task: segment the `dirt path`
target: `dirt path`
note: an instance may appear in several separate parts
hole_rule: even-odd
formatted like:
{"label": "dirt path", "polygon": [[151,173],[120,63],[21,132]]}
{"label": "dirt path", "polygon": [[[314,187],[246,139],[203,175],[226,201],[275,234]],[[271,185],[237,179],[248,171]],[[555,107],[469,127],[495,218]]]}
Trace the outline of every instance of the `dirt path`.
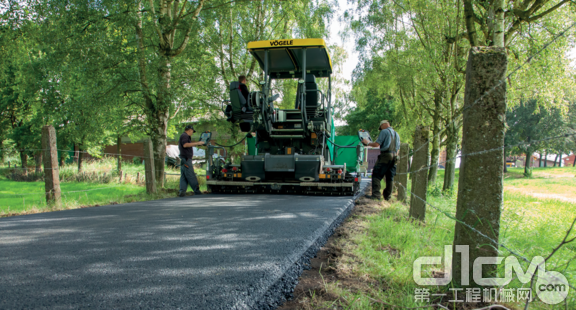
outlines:
{"label": "dirt path", "polygon": [[525,195],[540,199],[554,199],[563,201],[571,203],[576,203],[576,193],[556,194],[545,193],[537,192],[529,192],[525,189],[519,188],[512,186],[505,186],[505,190],[508,191]]}

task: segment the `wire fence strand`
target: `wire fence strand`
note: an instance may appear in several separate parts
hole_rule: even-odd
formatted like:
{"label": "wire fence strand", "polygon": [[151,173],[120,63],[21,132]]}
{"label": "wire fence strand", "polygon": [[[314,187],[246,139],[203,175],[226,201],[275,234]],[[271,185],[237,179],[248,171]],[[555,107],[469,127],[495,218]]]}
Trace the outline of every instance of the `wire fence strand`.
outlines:
{"label": "wire fence strand", "polygon": [[[523,63],[519,65],[507,75],[504,79],[500,80],[491,88],[474,101],[471,105],[465,106],[462,110],[461,115],[464,115],[464,112],[471,108],[480,102],[508,80],[512,76],[521,69],[528,64],[536,57],[538,56],[552,44],[562,37],[570,30],[576,26],[576,22],[575,22],[561,32],[554,36],[552,40],[542,46],[538,51],[527,58]],[[439,137],[452,123],[456,122],[458,118],[454,118],[454,119],[441,129],[439,130],[437,134],[430,138],[414,152],[416,152],[426,145],[430,143],[435,139]]]}
{"label": "wire fence strand", "polygon": [[[517,257],[530,264],[532,262],[523,255],[519,253],[519,251],[511,249],[510,247],[498,241],[491,238],[482,232],[478,230],[472,226],[458,219],[453,215],[444,210],[433,205],[426,200],[417,195],[408,189],[400,183],[396,183],[403,188],[406,192],[411,194],[411,197],[414,197],[422,202],[427,205],[438,211],[450,219],[463,225],[469,229],[482,237],[486,239],[495,245],[497,249],[500,247],[505,249],[513,255]],[[571,288],[576,290],[576,288],[574,285],[567,283]],[[557,280],[561,279],[555,278]]]}

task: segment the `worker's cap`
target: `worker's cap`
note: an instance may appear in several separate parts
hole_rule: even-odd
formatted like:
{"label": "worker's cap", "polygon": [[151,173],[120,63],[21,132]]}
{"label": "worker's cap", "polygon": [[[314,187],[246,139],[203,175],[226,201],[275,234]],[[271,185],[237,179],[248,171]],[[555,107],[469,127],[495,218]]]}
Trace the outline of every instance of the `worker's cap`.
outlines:
{"label": "worker's cap", "polygon": [[194,131],[192,132],[196,132],[194,129],[193,125],[186,125],[185,130],[186,131],[190,129]]}
{"label": "worker's cap", "polygon": [[388,120],[382,120],[379,125],[379,127],[386,123],[389,124],[390,124]]}

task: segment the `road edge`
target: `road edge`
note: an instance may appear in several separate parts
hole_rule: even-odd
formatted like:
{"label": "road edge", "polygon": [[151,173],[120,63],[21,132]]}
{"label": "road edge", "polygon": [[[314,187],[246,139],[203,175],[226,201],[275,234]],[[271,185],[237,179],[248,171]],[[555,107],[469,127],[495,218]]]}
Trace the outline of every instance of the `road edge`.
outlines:
{"label": "road edge", "polygon": [[295,263],[290,266],[275,283],[271,285],[265,293],[261,295],[259,299],[254,301],[252,309],[274,310],[290,298],[292,298],[294,290],[298,283],[298,279],[309,264],[311,259],[315,257],[320,248],[325,245],[329,238],[346,218],[350,215],[355,205],[355,201],[364,194],[371,181],[369,180],[360,184],[360,188],[358,192],[345,206],[344,210],[311,244]]}

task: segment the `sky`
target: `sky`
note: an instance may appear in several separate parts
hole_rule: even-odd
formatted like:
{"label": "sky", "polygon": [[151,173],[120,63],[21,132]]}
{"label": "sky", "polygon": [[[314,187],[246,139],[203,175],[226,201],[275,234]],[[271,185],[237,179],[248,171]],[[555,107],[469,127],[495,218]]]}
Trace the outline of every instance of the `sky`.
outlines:
{"label": "sky", "polygon": [[349,78],[351,78],[353,70],[354,70],[358,62],[358,54],[355,49],[356,45],[353,38],[349,38],[345,41],[342,40],[341,33],[346,27],[346,23],[339,21],[339,20],[347,9],[351,9],[355,7],[354,3],[349,5],[348,0],[338,0],[339,5],[330,23],[330,36],[327,40],[328,45],[336,44],[346,50],[348,54],[348,58],[344,65],[344,75]]}

